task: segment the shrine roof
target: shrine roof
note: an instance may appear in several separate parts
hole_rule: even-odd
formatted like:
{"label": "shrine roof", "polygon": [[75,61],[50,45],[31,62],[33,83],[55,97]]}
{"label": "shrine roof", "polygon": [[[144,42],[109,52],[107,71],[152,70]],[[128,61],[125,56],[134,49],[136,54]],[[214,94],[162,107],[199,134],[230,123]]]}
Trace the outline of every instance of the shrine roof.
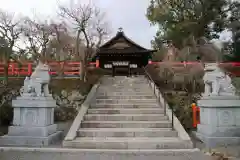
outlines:
{"label": "shrine roof", "polygon": [[133,41],[125,35],[123,31],[118,31],[116,35],[107,42],[100,47],[98,53],[98,54],[121,53],[151,53],[156,51],[154,50],[147,49],[141,46],[135,42]]}

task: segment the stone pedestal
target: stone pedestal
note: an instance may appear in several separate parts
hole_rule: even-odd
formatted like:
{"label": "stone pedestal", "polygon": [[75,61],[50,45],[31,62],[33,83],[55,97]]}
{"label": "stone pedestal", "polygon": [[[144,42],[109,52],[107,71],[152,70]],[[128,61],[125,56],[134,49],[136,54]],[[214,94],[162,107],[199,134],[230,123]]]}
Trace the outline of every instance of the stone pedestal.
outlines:
{"label": "stone pedestal", "polygon": [[240,144],[240,100],[238,96],[228,96],[224,95],[226,96],[205,96],[201,98],[202,99],[198,101],[198,105],[200,108],[200,123],[197,127],[197,131],[196,136],[200,139],[209,147],[223,146],[230,145]]}
{"label": "stone pedestal", "polygon": [[17,97],[17,99],[12,101],[12,105],[14,109],[13,126],[9,127],[8,135],[0,137],[0,145],[5,145],[28,146],[46,146],[53,143],[61,138],[61,131],[57,131],[57,126],[54,122],[54,109],[56,106],[56,102],[50,95],[46,97],[42,96],[43,97],[32,97],[26,94],[21,97]]}

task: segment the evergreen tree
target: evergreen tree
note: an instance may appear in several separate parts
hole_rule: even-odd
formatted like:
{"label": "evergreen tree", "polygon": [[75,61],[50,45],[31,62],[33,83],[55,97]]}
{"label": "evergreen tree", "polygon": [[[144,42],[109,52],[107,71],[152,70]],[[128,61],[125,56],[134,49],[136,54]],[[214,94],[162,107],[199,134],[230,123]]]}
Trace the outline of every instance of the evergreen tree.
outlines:
{"label": "evergreen tree", "polygon": [[205,37],[209,39],[218,38],[220,32],[228,28],[229,24],[229,13],[239,10],[240,4],[239,2],[234,2],[227,0],[170,0],[151,0],[150,4],[147,11],[147,17],[151,23],[159,26],[158,33],[153,41],[153,45],[157,48],[156,45],[160,44],[159,41],[164,40],[172,40],[173,44],[178,48],[182,48],[190,44],[186,44],[186,40],[189,41],[189,39],[193,42],[189,43],[193,46],[200,37]]}

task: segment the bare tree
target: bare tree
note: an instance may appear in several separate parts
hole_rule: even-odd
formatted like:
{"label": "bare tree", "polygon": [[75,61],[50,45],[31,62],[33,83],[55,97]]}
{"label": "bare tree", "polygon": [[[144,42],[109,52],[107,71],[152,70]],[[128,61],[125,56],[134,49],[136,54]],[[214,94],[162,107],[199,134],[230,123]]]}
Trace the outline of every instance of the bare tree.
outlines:
{"label": "bare tree", "polygon": [[[79,53],[80,37],[82,32],[86,32],[86,30],[89,26],[90,19],[92,18],[94,11],[95,7],[94,9],[90,4],[86,5],[79,4],[72,6],[72,5],[65,7],[67,6],[59,6],[60,13],[58,14],[61,16],[65,18],[71,22],[74,26],[74,31],[75,29],[77,33],[76,38],[76,49],[75,51],[78,56],[80,56]],[[89,46],[89,42],[87,38],[87,43]]]}
{"label": "bare tree", "polygon": [[53,21],[51,24],[52,29],[54,37],[53,38],[50,43],[52,50],[54,47],[55,51],[55,55],[57,56],[55,56],[57,61],[64,61],[65,59],[63,51],[66,46],[66,42],[65,44],[66,39],[64,38],[66,38],[68,34],[67,27],[65,22],[58,23]]}
{"label": "bare tree", "polygon": [[47,46],[49,42],[53,36],[53,29],[51,25],[46,21],[42,22],[38,22],[29,18],[26,18],[24,22],[25,26],[24,27],[24,34],[27,40],[27,44],[29,49],[33,55],[32,55],[34,60],[39,60],[44,61],[49,58],[47,52]]}
{"label": "bare tree", "polygon": [[[94,46],[99,46],[102,41],[103,37],[107,34],[107,27],[103,25],[107,23],[102,23],[104,17],[100,10],[101,9],[99,9],[93,5],[89,4],[82,4],[80,3],[76,4],[70,3],[70,5],[66,7],[65,5],[63,6],[64,5],[59,6],[60,13],[58,14],[63,17],[70,21],[74,26],[74,28],[76,31],[76,49],[75,51],[77,55],[82,63],[82,74],[81,74],[83,79],[86,80],[86,70],[88,58],[92,55]],[[80,55],[81,33],[85,42],[85,49],[82,55]],[[99,39],[97,43],[95,41],[97,35]]]}
{"label": "bare tree", "polygon": [[13,53],[13,49],[20,36],[20,35],[22,32],[22,28],[20,23],[21,21],[21,19],[17,19],[17,18],[14,13],[9,13],[2,10],[0,10],[0,32],[1,46],[2,56],[1,54],[4,64],[4,70],[5,82],[7,85],[8,81],[8,72],[9,60],[10,60]]}
{"label": "bare tree", "polygon": [[[103,41],[107,39],[107,37],[110,33],[110,30],[108,22],[105,19],[105,13],[102,13],[99,9],[94,13],[94,17],[95,18],[91,19],[91,28],[88,29],[87,35],[89,40],[90,46],[89,45],[90,51],[93,50],[94,50],[98,49],[103,42]],[[87,58],[91,58],[92,57],[94,52],[90,52],[87,56]]]}

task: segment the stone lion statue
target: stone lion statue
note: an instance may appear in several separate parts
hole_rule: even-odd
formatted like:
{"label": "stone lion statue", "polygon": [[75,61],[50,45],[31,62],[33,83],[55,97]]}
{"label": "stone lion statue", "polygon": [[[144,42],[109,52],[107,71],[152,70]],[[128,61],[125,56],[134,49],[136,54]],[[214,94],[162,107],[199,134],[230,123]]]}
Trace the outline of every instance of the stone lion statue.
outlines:
{"label": "stone lion statue", "polygon": [[24,81],[24,85],[21,92],[22,92],[22,96],[25,92],[25,96],[27,94],[33,96],[49,96],[49,90],[48,86],[50,82],[49,67],[49,66],[40,62],[39,63],[35,69],[35,70],[30,77],[26,77]]}
{"label": "stone lion statue", "polygon": [[204,95],[207,96],[228,96],[234,96],[236,92],[236,90],[234,86],[232,85],[231,78],[220,69],[217,65],[218,64],[213,64],[209,65],[206,65],[204,71],[205,69],[205,74],[203,78],[205,86],[205,90]]}

